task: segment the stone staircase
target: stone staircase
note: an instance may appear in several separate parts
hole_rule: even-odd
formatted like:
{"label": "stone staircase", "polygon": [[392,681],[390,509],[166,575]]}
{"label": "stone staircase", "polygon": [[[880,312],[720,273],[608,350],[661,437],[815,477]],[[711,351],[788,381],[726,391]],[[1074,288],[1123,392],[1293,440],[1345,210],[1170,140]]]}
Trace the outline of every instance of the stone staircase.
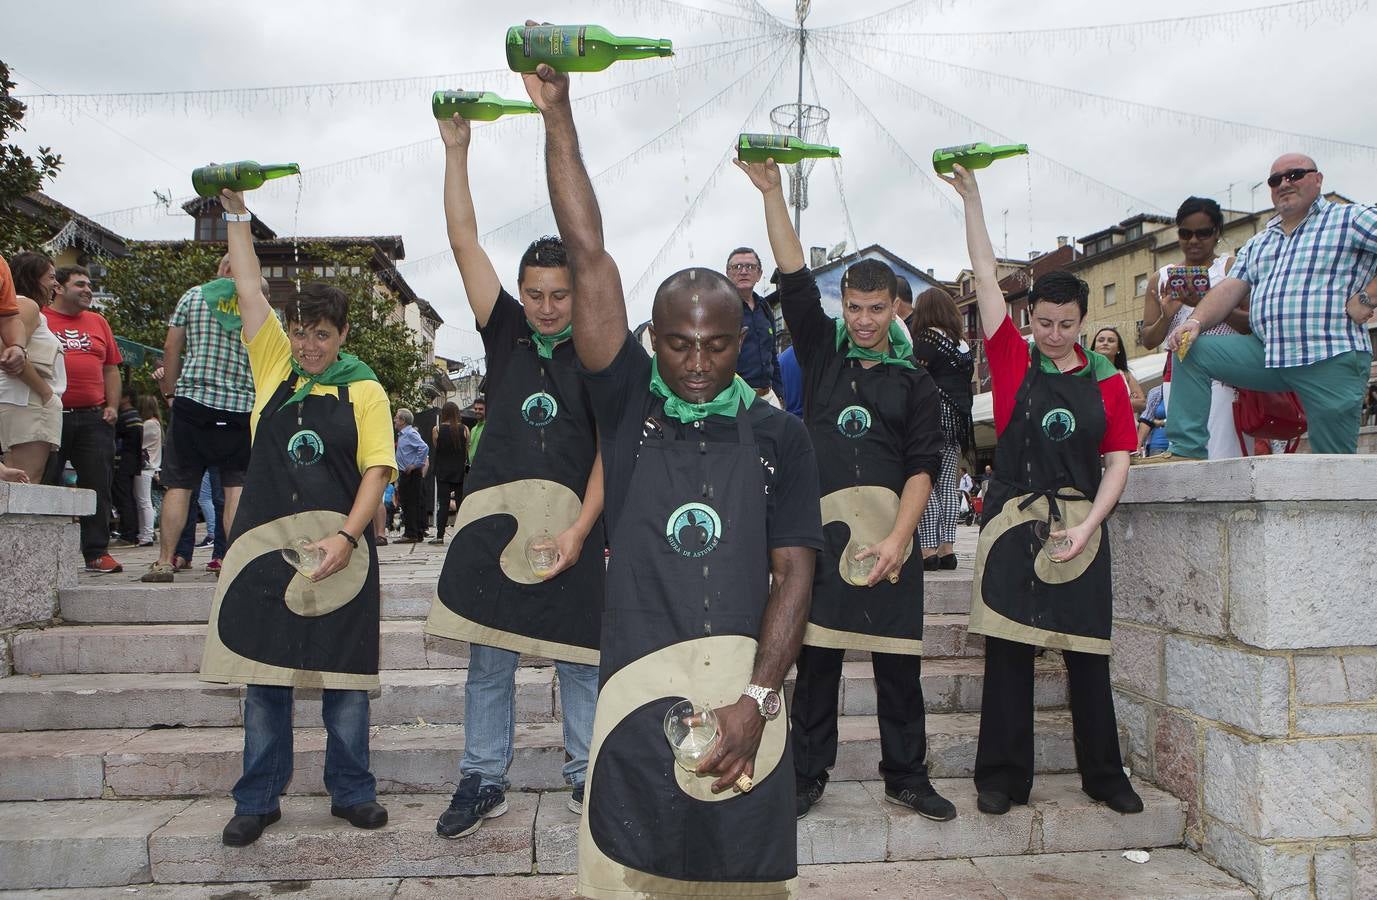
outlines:
{"label": "stone staircase", "polygon": [[[577,818],[566,810],[558,680],[547,660],[525,659],[518,673],[516,748],[508,813],[461,842],[442,841],[434,833],[434,820],[447,804],[462,751],[466,645],[426,636],[421,629],[442,557],[439,548],[383,548],[382,690],[372,703],[372,762],[391,822],[375,833],[357,830],[329,816],[322,780],[324,741],[317,696],[298,691],[295,776],[283,801],[283,819],[249,849],[224,848],[218,836],[233,807],[226,794],[240,772],[242,687],[202,683],[195,678],[214,583],[204,575],[169,585],[141,585],[128,574],[87,579],[61,592],[58,623],[8,634],[9,675],[0,681],[0,887],[45,892],[31,896],[88,896],[50,889],[91,888],[90,896],[108,896],[124,885],[138,885],[142,896],[267,896],[282,883],[318,882],[319,896],[569,897],[576,865]],[[798,826],[802,883],[807,896],[855,896],[863,885],[883,896],[903,885],[928,884],[952,896],[1016,896],[1008,888],[1054,866],[1088,896],[1247,896],[1233,881],[1184,851],[1153,852],[1153,863],[1140,867],[1119,857],[1123,849],[1175,847],[1182,842],[1186,808],[1171,795],[1140,782],[1146,810],[1139,816],[1120,817],[1079,792],[1061,659],[1053,653],[1037,665],[1037,781],[1032,803],[1000,818],[977,813],[971,782],[983,682],[982,639],[966,634],[970,570],[929,574],[923,677],[933,778],[959,809],[957,820],[939,825],[882,801],[873,677],[865,654],[850,653],[842,679],[839,759],[824,799]],[[201,894],[192,885],[273,882]],[[128,572],[142,571],[135,553],[124,554]]]}

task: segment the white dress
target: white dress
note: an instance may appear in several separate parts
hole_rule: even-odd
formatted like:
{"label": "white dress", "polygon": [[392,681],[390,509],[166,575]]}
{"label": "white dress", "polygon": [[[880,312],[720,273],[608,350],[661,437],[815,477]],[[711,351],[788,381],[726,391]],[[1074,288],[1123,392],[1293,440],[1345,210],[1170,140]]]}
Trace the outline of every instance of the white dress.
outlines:
{"label": "white dress", "polygon": [[[1216,380],[1211,381],[1211,400],[1208,424],[1209,439],[1207,446],[1207,457],[1211,459],[1234,458],[1249,455],[1246,447],[1239,442],[1233,412],[1233,406],[1236,395],[1235,389]],[[1227,256],[1217,256],[1209,268],[1210,283],[1217,286],[1226,276]],[[1170,334],[1194,312],[1193,308],[1182,305],[1173,318],[1166,333]],[[1237,330],[1225,323],[1220,323],[1205,331],[1206,335],[1220,335],[1239,334]],[[1168,265],[1161,268],[1158,273],[1158,285],[1159,295],[1166,289]],[[1163,398],[1170,417],[1170,381],[1163,381]]]}

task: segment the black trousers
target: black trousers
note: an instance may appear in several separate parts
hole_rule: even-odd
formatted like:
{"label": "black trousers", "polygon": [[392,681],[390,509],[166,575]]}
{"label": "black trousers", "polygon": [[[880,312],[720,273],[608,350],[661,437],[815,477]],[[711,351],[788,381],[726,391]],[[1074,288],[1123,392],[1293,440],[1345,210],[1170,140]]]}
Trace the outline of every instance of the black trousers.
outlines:
{"label": "black trousers", "polygon": [[80,517],[80,535],[83,558],[89,562],[102,556],[108,552],[112,481],[115,452],[114,429],[104,421],[101,408],[64,411],[60,449],[50,457],[46,483],[60,486],[65,463],[70,461],[76,473],[78,488],[92,490],[97,498],[95,514]]}
{"label": "black trousers", "polygon": [[131,472],[126,469],[118,469],[113,474],[111,486],[112,505],[119,519],[119,537],[128,542],[137,543],[139,528],[138,510],[134,494],[134,482],[138,472]]}
{"label": "black trousers", "polygon": [[424,480],[419,470],[413,472],[400,474],[397,483],[397,493],[402,509],[402,522],[405,537],[420,539],[424,533],[424,512],[421,501],[422,485]]}
{"label": "black trousers", "polygon": [[[977,789],[1003,792],[1019,803],[1027,803],[1034,777],[1034,699],[1033,664],[1037,646],[985,636],[985,670],[980,727],[974,778]],[[1063,651],[1068,677],[1076,760],[1086,794],[1103,801],[1131,786],[1123,771],[1107,655]]]}
{"label": "black trousers", "polygon": [[[880,772],[886,785],[896,790],[927,786],[925,711],[920,678],[921,656],[871,653],[875,681],[881,746]],[[835,764],[838,745],[838,702],[844,650],[804,646],[800,649],[791,713],[791,736],[797,780],[801,783],[812,781],[826,783],[829,769]]]}
{"label": "black trousers", "polygon": [[438,538],[442,538],[447,527],[450,518],[449,507],[452,497],[457,509],[462,500],[463,494],[463,482],[450,482],[436,480],[435,485],[437,490],[435,514],[436,532]]}

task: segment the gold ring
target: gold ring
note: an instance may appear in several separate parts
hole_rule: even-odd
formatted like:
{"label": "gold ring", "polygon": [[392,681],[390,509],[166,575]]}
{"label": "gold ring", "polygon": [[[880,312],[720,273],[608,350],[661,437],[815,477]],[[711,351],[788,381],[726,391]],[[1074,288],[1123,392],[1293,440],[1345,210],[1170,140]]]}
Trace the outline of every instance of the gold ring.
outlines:
{"label": "gold ring", "polygon": [[753,787],[753,782],[750,776],[743,774],[734,783],[735,787],[742,793],[749,793]]}
{"label": "gold ring", "polygon": [[899,572],[892,572],[888,577],[889,582],[892,584],[897,584],[899,581]]}

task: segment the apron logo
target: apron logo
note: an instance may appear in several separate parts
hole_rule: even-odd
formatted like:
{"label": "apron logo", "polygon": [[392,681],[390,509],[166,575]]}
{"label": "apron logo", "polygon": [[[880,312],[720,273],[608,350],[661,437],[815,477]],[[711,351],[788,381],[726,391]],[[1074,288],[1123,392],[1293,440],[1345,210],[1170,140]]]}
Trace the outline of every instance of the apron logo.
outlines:
{"label": "apron logo", "polygon": [[871,416],[868,410],[860,406],[849,406],[840,413],[837,420],[837,427],[840,433],[849,438],[859,438],[868,433],[871,423]]}
{"label": "apron logo", "polygon": [[695,501],[683,505],[674,511],[668,521],[665,536],[672,549],[681,555],[691,558],[698,558],[706,555],[717,547],[721,533],[721,522],[716,512],[709,506]]}
{"label": "apron logo", "polygon": [[302,430],[293,435],[288,442],[287,452],[292,461],[299,465],[307,466],[316,464],[324,457],[324,443],[319,434],[312,430]]}
{"label": "apron logo", "polygon": [[1058,442],[1063,441],[1071,437],[1076,429],[1076,421],[1074,415],[1067,408],[1057,408],[1048,412],[1043,418],[1041,423],[1044,433],[1050,440]]}
{"label": "apron logo", "polygon": [[539,392],[529,396],[523,403],[521,409],[522,417],[527,424],[536,427],[543,427],[554,421],[558,412],[558,403],[552,395],[544,392]]}

